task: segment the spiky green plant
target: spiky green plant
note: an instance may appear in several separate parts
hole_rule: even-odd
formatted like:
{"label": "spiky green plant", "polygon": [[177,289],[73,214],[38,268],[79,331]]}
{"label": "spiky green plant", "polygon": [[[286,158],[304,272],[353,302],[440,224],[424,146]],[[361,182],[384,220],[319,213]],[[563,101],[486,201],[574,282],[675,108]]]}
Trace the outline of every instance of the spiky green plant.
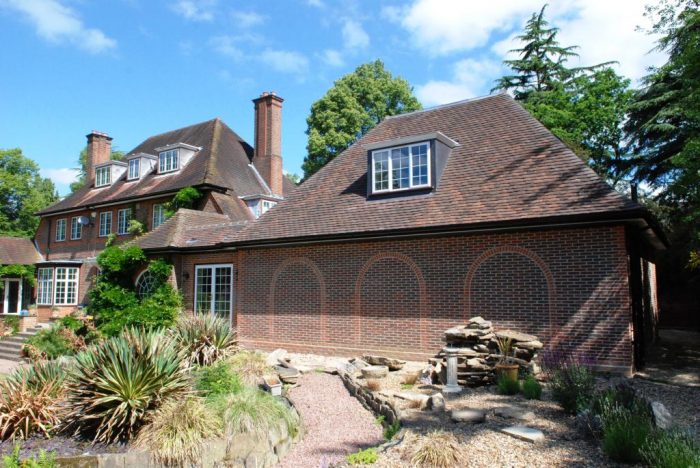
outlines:
{"label": "spiky green plant", "polygon": [[189,463],[194,466],[201,457],[202,449],[207,438],[216,438],[222,434],[222,422],[219,416],[206,406],[201,398],[190,396],[183,399],[169,399],[158,409],[154,412],[148,424],[142,428],[135,442],[135,446],[147,449],[159,463],[169,466],[184,466]]}
{"label": "spiky green plant", "polygon": [[92,438],[97,442],[111,442],[119,440],[130,440],[144,423],[166,398],[185,394],[190,391],[189,381],[184,363],[185,355],[176,342],[168,335],[155,331],[144,331],[137,329],[127,329],[119,336],[111,338],[77,355],[76,362],[69,379],[67,427]]}
{"label": "spiky green plant", "polygon": [[231,355],[237,348],[236,331],[230,327],[229,322],[210,314],[201,314],[183,318],[178,322],[174,330],[174,335],[181,347],[187,351],[188,363],[203,366],[210,365],[220,358]]}
{"label": "spiky green plant", "polygon": [[290,434],[294,435],[298,432],[299,422],[298,415],[290,408],[281,401],[265,392],[256,389],[248,388],[240,393],[222,396],[212,403],[222,416],[226,433],[230,435],[245,433],[265,434],[284,425]]}

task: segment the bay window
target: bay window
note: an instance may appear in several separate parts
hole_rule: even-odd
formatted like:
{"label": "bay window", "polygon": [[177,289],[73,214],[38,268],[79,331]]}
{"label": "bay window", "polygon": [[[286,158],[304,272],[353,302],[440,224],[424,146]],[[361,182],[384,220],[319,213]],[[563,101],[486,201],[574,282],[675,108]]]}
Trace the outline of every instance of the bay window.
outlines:
{"label": "bay window", "polygon": [[79,269],[75,267],[57,267],[55,270],[55,288],[54,305],[73,305],[77,304],[78,284],[78,273]]}
{"label": "bay window", "polygon": [[38,268],[37,285],[37,305],[52,305],[53,279],[53,268]]}

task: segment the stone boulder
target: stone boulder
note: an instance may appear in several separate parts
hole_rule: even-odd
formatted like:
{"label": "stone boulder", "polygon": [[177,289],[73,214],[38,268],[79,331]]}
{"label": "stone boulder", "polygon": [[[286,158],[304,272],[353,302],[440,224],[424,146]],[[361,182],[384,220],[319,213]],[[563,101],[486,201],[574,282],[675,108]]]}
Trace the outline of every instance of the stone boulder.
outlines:
{"label": "stone boulder", "polygon": [[370,365],[360,369],[361,374],[364,379],[377,378],[383,378],[387,376],[389,370],[387,366],[379,365]]}
{"label": "stone boulder", "polygon": [[486,414],[482,411],[470,409],[464,409],[462,410],[453,410],[450,415],[452,421],[457,422],[480,423],[484,422],[486,419]]}
{"label": "stone boulder", "polygon": [[500,330],[495,333],[497,338],[502,338],[507,339],[509,338],[519,347],[521,342],[539,342],[536,336],[527,334],[513,330]]}
{"label": "stone boulder", "polygon": [[385,366],[392,371],[396,371],[402,369],[407,362],[402,360],[380,356],[372,355],[364,355],[362,359],[368,363],[368,364],[378,366]]}

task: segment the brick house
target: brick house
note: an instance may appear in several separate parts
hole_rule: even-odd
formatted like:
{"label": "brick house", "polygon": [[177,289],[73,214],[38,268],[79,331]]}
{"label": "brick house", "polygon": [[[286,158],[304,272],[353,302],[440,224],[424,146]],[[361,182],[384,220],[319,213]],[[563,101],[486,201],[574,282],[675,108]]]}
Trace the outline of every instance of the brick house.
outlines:
{"label": "brick house", "polygon": [[[286,199],[257,220],[242,208],[256,202],[234,182],[226,185],[192,177],[181,185],[215,186],[200,210],[183,210],[135,241],[151,255],[168,258],[174,265],[173,281],[181,291],[188,312],[220,314],[235,323],[244,345],[349,355],[371,352],[421,360],[441,348],[442,331],[477,314],[494,321],[496,327],[510,327],[536,334],[550,347],[574,350],[593,358],[601,369],[624,371],[641,364],[645,346],[653,336],[657,315],[654,258],[666,246],[661,230],[646,209],[610,188],[570,150],[509,96],[498,94],[387,118],[294,191],[271,192]],[[280,151],[281,99],[267,96],[256,101],[255,152],[242,142],[242,169],[257,168],[270,188],[272,178],[282,178]],[[178,142],[201,148],[190,164],[207,151],[207,140],[154,136],[126,156],[157,153]],[[75,201],[87,196],[102,206],[125,201],[126,188],[108,188],[102,196],[92,185],[73,197]],[[66,208],[86,204],[70,201],[42,212],[43,236],[52,236],[57,217],[66,217]],[[147,210],[160,200],[161,187],[140,192]],[[72,256],[40,240],[57,266]],[[241,210],[207,208],[224,196]],[[81,213],[90,213],[96,225],[101,208],[88,204]],[[87,242],[78,242],[79,249],[100,250]],[[221,163],[221,157],[213,157],[209,164]],[[261,102],[269,112],[260,112]]]}

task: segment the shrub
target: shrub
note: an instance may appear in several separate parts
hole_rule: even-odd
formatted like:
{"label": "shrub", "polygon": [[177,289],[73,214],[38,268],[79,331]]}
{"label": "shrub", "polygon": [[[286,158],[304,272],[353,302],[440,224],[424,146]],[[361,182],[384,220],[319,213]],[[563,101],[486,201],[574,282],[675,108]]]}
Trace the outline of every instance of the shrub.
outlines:
{"label": "shrub", "polygon": [[693,438],[691,434],[678,430],[670,431],[659,431],[647,440],[641,450],[642,457],[645,463],[653,468],[677,468],[700,467],[700,448]]}
{"label": "shrub", "polygon": [[413,466],[425,467],[448,468],[456,466],[463,466],[464,460],[460,450],[459,442],[453,434],[442,431],[433,431],[419,438],[417,442],[413,446],[415,447],[410,461]]}
{"label": "shrub", "polygon": [[0,381],[0,438],[26,438],[34,432],[40,432],[49,438],[54,428],[61,422],[61,405],[64,395],[64,370],[52,361],[47,363],[36,363],[28,368],[19,368],[5,379]]}
{"label": "shrub", "polygon": [[595,387],[595,377],[589,368],[575,362],[570,362],[553,371],[551,379],[552,396],[562,407],[567,413],[574,414],[588,406],[593,395]]}
{"label": "shrub", "polygon": [[214,406],[222,416],[226,433],[230,435],[245,433],[267,434],[269,431],[284,425],[292,436],[298,432],[299,422],[298,416],[286,405],[282,401],[260,390],[248,388],[240,393],[222,396],[213,401]]}
{"label": "shrub", "polygon": [[386,440],[391,440],[400,430],[400,423],[397,419],[394,423],[385,427],[383,435]]}
{"label": "shrub", "polygon": [[71,315],[67,315],[58,321],[63,327],[67,328],[76,332],[81,329],[84,325],[83,321]]}
{"label": "shrub", "polygon": [[184,356],[175,342],[165,334],[134,329],[126,329],[123,334],[100,343],[77,355],[68,386],[68,426],[86,435],[94,435],[94,441],[109,442],[120,440],[130,440],[153,411],[158,408],[165,398],[186,393],[189,389],[186,371],[183,365]]}
{"label": "shrub", "polygon": [[174,334],[181,347],[185,349],[190,363],[203,366],[210,365],[217,360],[233,353],[237,347],[236,333],[230,326],[228,321],[209,314],[202,314],[181,319],[175,328]]}
{"label": "shrub", "polygon": [[198,368],[195,373],[196,388],[205,396],[215,396],[236,393],[240,392],[243,387],[240,378],[233,371],[230,365],[224,361],[219,361],[211,366]]}
{"label": "shrub", "polygon": [[497,381],[497,385],[498,393],[505,395],[514,395],[520,392],[520,385],[518,380],[514,380],[506,376],[500,376]]}
{"label": "shrub", "polygon": [[20,324],[20,320],[18,316],[6,316],[1,319],[1,326],[8,332],[3,333],[2,336],[8,336],[16,335],[19,331]]}
{"label": "shrub", "polygon": [[377,462],[378,456],[377,452],[375,448],[367,448],[346,456],[346,460],[349,464],[354,465],[369,465],[373,464]]}
{"label": "shrub", "polygon": [[528,375],[522,383],[522,392],[526,399],[535,399],[539,400],[541,398],[542,390],[542,386],[532,375]]}
{"label": "shrub", "polygon": [[7,455],[3,457],[3,468],[54,468],[56,465],[54,452],[48,453],[44,450],[40,448],[38,456],[34,456],[21,460],[20,455],[21,448],[20,444],[15,444],[13,447],[13,451],[11,455]]}
{"label": "shrub", "polygon": [[159,409],[155,410],[148,424],[142,428],[135,442],[135,446],[149,450],[157,461],[167,466],[184,466],[189,463],[194,466],[201,457],[202,449],[207,438],[213,438],[221,435],[222,425],[220,418],[207,407],[200,398],[193,397],[182,399],[173,398],[166,401]]}
{"label": "shrub", "polygon": [[72,330],[64,328],[59,324],[46,329],[42,330],[26,340],[23,345],[23,353],[32,360],[49,359],[54,359],[60,356],[74,354],[76,350],[76,346],[81,344],[76,342],[77,338]]}
{"label": "shrub", "polygon": [[247,385],[257,385],[265,374],[271,373],[273,369],[267,365],[266,358],[264,354],[254,351],[249,351],[245,350],[237,353],[230,357],[227,361],[233,370],[241,379]]}
{"label": "shrub", "polygon": [[629,463],[636,463],[642,461],[641,449],[653,431],[652,423],[647,411],[641,408],[628,409],[617,404],[608,409],[604,410],[602,418],[603,431],[602,444],[603,449],[608,456],[615,461]]}

